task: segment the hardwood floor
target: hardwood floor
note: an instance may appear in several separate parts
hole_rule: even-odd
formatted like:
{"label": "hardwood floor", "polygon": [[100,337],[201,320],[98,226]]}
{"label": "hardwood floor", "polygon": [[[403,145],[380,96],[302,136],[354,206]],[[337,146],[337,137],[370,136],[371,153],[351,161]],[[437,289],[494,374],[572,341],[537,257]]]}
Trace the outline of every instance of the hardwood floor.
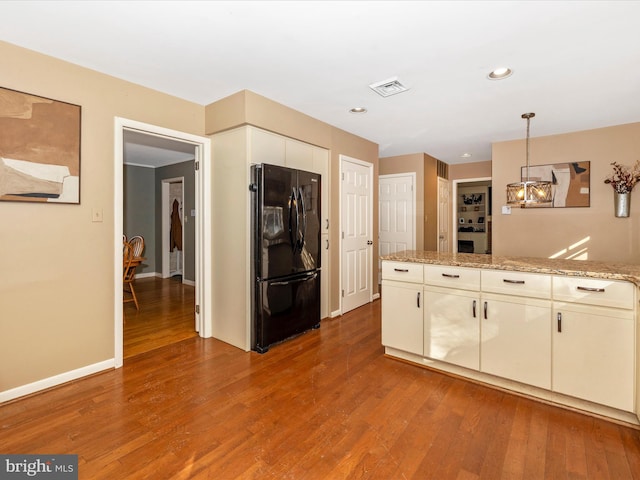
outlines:
{"label": "hardwood floor", "polygon": [[79,455],[79,479],[303,479],[616,479],[640,479],[640,431],[464,381],[385,357],[380,342],[380,301],[375,302],[338,318],[323,321],[321,328],[272,348],[267,354],[246,353],[217,340],[194,337],[129,358],[123,367],[0,406],[0,450],[4,453],[74,453]]}
{"label": "hardwood floor", "polygon": [[181,277],[163,279],[155,277],[136,279],[134,283],[141,310],[137,311],[133,302],[124,304],[124,335],[123,350],[125,359],[164,346],[172,344],[185,339],[197,336],[194,323],[195,293],[195,287],[181,283]]}

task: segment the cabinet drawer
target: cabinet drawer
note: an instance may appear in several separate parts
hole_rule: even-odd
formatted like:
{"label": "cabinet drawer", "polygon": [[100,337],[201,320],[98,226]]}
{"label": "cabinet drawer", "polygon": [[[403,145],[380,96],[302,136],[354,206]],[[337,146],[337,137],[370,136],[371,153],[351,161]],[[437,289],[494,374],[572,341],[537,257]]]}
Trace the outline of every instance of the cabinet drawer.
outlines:
{"label": "cabinet drawer", "polygon": [[475,268],[453,267],[437,265],[424,265],[424,284],[468,290],[480,290],[480,270]]}
{"label": "cabinet drawer", "polygon": [[416,283],[423,283],[423,264],[418,263],[398,262],[382,261],[382,279],[387,280],[392,280]]}
{"label": "cabinet drawer", "polygon": [[551,298],[551,275],[529,273],[495,270],[482,270],[481,275],[481,279],[482,291],[530,297],[543,298]]}
{"label": "cabinet drawer", "polygon": [[575,277],[555,276],[553,280],[553,295],[555,300],[585,304],[629,309],[633,309],[634,305],[634,291],[635,287],[632,283],[605,279],[596,279]]}

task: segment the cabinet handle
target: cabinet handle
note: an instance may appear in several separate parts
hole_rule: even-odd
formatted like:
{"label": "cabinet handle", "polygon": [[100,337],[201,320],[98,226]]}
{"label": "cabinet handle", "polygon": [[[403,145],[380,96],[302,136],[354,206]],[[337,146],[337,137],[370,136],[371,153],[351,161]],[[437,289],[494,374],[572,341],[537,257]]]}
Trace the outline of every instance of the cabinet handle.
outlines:
{"label": "cabinet handle", "polygon": [[605,288],[586,287],[578,286],[577,289],[578,290],[590,292],[605,292]]}
{"label": "cabinet handle", "polygon": [[420,292],[418,292],[417,295],[417,308],[420,308]]}
{"label": "cabinet handle", "polygon": [[476,318],[476,313],[477,301],[475,300],[473,300],[472,308],[473,310],[473,318]]}
{"label": "cabinet handle", "polygon": [[484,303],[484,318],[485,320],[488,319],[488,305],[486,301]]}
{"label": "cabinet handle", "polygon": [[326,228],[328,231],[329,227],[329,220],[327,217],[326,222]]}
{"label": "cabinet handle", "polygon": [[454,274],[449,274],[443,273],[441,274],[443,277],[452,278],[460,278],[460,275]]}
{"label": "cabinet handle", "polygon": [[561,312],[558,312],[557,315],[557,330],[560,334],[562,331],[562,316]]}
{"label": "cabinet handle", "polygon": [[513,284],[525,284],[525,281],[523,280],[519,280],[503,279],[503,282]]}
{"label": "cabinet handle", "polygon": [[330,249],[329,248],[329,241],[330,240],[326,239],[326,250]]}
{"label": "cabinet handle", "polygon": [[394,271],[398,272],[407,273],[410,271],[408,269],[404,269],[394,268]]}

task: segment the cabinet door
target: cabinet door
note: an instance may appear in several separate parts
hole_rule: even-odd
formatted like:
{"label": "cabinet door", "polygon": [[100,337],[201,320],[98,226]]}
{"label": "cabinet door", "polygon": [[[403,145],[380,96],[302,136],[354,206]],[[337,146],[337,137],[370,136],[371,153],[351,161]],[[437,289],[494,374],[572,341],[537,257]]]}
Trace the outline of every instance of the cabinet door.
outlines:
{"label": "cabinet door", "polygon": [[313,172],[321,174],[321,216],[322,220],[321,225],[321,233],[328,233],[330,212],[330,195],[329,156],[329,151],[325,149],[317,147],[313,147]]}
{"label": "cabinet door", "polygon": [[249,141],[248,156],[249,164],[258,164],[263,163],[281,166],[285,166],[285,137],[253,127],[249,127],[250,136]]}
{"label": "cabinet door", "polygon": [[479,320],[481,311],[479,295],[477,293],[451,289],[431,287],[424,289],[424,356],[472,369],[478,370],[480,359],[480,329]]}
{"label": "cabinet door", "polygon": [[633,411],[634,359],[634,327],[633,312],[606,308],[556,305],[554,310],[553,347],[553,390],[558,392],[627,411]]}
{"label": "cabinet door", "polygon": [[313,146],[306,143],[290,139],[286,139],[285,165],[290,168],[308,171],[313,171]]}
{"label": "cabinet door", "polygon": [[330,306],[329,287],[330,273],[329,244],[329,234],[321,234],[321,286],[321,318],[327,318],[330,314]]}
{"label": "cabinet door", "polygon": [[481,334],[481,356],[480,367],[483,372],[547,389],[551,389],[551,301],[499,295],[482,295]]}
{"label": "cabinet door", "polygon": [[382,345],[421,355],[423,354],[423,300],[422,285],[416,284],[403,284],[399,282],[382,281],[381,303],[382,321]]}

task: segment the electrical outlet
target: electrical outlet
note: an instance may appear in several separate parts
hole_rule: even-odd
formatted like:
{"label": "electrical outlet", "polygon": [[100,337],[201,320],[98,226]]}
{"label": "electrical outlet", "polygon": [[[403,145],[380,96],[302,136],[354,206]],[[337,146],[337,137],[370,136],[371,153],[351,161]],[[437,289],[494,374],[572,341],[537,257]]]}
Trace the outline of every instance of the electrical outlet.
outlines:
{"label": "electrical outlet", "polygon": [[502,214],[505,215],[510,215],[511,213],[511,206],[507,206],[502,206]]}

